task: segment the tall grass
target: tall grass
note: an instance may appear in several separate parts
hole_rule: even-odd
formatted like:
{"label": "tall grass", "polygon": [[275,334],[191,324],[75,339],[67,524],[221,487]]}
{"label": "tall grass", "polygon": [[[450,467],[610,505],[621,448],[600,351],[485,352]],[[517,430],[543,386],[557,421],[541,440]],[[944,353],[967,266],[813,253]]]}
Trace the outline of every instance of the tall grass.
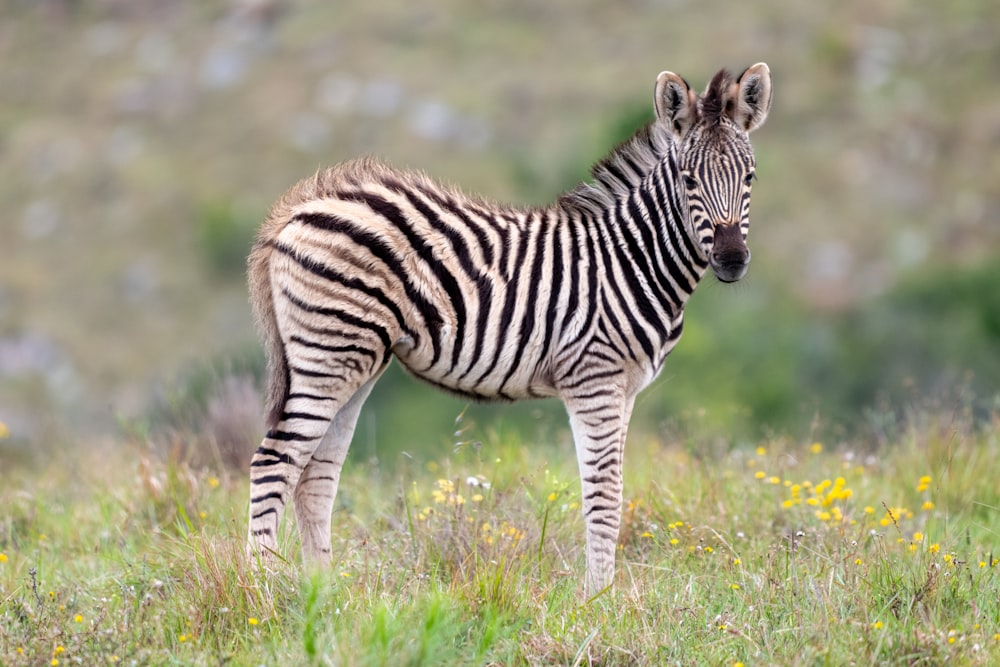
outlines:
{"label": "tall grass", "polygon": [[285,560],[267,566],[247,557],[244,548],[246,481],[244,475],[192,468],[181,460],[143,458],[137,448],[121,443],[67,454],[38,467],[4,470],[0,520],[0,664],[458,665],[555,664],[995,664],[1000,658],[1000,463],[995,456],[1000,420],[974,426],[969,419],[917,413],[887,444],[802,442],[776,436],[749,448],[636,438],[626,458],[626,498],[615,588],[588,601],[581,595],[582,523],[573,453],[502,442],[455,450],[450,456],[389,470],[358,463],[346,469],[334,522],[334,565],[319,572],[300,566],[292,521],[283,524],[280,544]]}

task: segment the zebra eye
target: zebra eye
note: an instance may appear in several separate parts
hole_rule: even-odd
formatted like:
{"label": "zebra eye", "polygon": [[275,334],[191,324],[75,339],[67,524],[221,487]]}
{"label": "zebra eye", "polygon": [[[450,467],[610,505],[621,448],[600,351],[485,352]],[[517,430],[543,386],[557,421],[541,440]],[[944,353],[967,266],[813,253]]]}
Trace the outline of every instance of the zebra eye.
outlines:
{"label": "zebra eye", "polygon": [[691,176],[687,174],[683,174],[682,177],[685,186],[690,189],[693,189],[697,187],[697,181]]}
{"label": "zebra eye", "polygon": [[747,186],[751,186],[753,182],[756,178],[755,172],[748,172],[744,179],[745,185]]}

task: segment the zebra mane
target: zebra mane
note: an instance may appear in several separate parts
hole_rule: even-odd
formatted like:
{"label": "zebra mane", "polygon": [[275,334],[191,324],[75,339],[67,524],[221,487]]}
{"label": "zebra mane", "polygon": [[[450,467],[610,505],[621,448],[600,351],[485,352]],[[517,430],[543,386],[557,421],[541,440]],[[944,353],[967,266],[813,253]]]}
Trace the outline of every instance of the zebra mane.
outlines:
{"label": "zebra mane", "polygon": [[618,145],[604,158],[595,164],[591,170],[593,182],[584,182],[560,197],[556,205],[571,208],[581,208],[589,210],[605,210],[637,187],[671,149],[675,141],[669,129],[664,125],[654,120],[642,127],[629,139]]}

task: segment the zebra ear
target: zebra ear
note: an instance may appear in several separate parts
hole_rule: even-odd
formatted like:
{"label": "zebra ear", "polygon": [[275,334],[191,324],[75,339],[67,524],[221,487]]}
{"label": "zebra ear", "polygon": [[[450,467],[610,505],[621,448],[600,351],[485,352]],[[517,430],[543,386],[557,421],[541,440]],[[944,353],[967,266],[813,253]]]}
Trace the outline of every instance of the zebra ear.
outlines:
{"label": "zebra ear", "polygon": [[754,65],[743,72],[736,83],[727,91],[724,106],[727,115],[741,128],[748,133],[760,127],[766,119],[771,105],[771,75],[767,64],[762,62]]}
{"label": "zebra ear", "polygon": [[684,79],[673,72],[665,71],[659,74],[656,81],[654,92],[654,103],[657,120],[669,127],[678,138],[682,137],[696,120],[697,115],[697,96]]}

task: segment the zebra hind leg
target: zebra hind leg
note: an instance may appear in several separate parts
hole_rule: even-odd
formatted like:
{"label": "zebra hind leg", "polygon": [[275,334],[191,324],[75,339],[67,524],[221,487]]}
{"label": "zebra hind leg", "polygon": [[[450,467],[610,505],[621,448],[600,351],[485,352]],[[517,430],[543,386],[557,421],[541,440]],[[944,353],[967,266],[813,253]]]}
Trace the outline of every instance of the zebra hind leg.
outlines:
{"label": "zebra hind leg", "polygon": [[365,382],[336,414],[321,442],[306,465],[295,487],[293,496],[297,523],[301,539],[304,558],[308,561],[323,566],[328,565],[331,559],[331,519],[342,467],[348,451],[362,406],[388,363],[371,378]]}
{"label": "zebra hind leg", "polygon": [[[285,507],[317,452],[322,449],[321,460],[306,477],[308,481],[301,494],[302,504],[308,507],[307,494],[316,490],[316,498],[330,496],[321,506],[325,509],[332,506],[333,495],[340,470],[360,404],[370,389],[368,383],[382,371],[378,367],[364,373],[354,360],[334,360],[325,363],[323,371],[291,369],[291,382],[280,419],[267,433],[252,459],[250,473],[249,544],[251,553],[256,552],[265,558],[277,551],[278,526]],[[329,544],[329,518],[314,527],[319,512],[307,509],[304,515],[307,538],[307,557],[322,560],[323,556],[317,553],[317,544]],[[368,388],[355,405],[351,405],[353,398],[364,387]],[[341,410],[350,405],[346,414],[338,419]],[[324,445],[328,432],[330,444]],[[325,486],[325,492],[317,490]]]}

